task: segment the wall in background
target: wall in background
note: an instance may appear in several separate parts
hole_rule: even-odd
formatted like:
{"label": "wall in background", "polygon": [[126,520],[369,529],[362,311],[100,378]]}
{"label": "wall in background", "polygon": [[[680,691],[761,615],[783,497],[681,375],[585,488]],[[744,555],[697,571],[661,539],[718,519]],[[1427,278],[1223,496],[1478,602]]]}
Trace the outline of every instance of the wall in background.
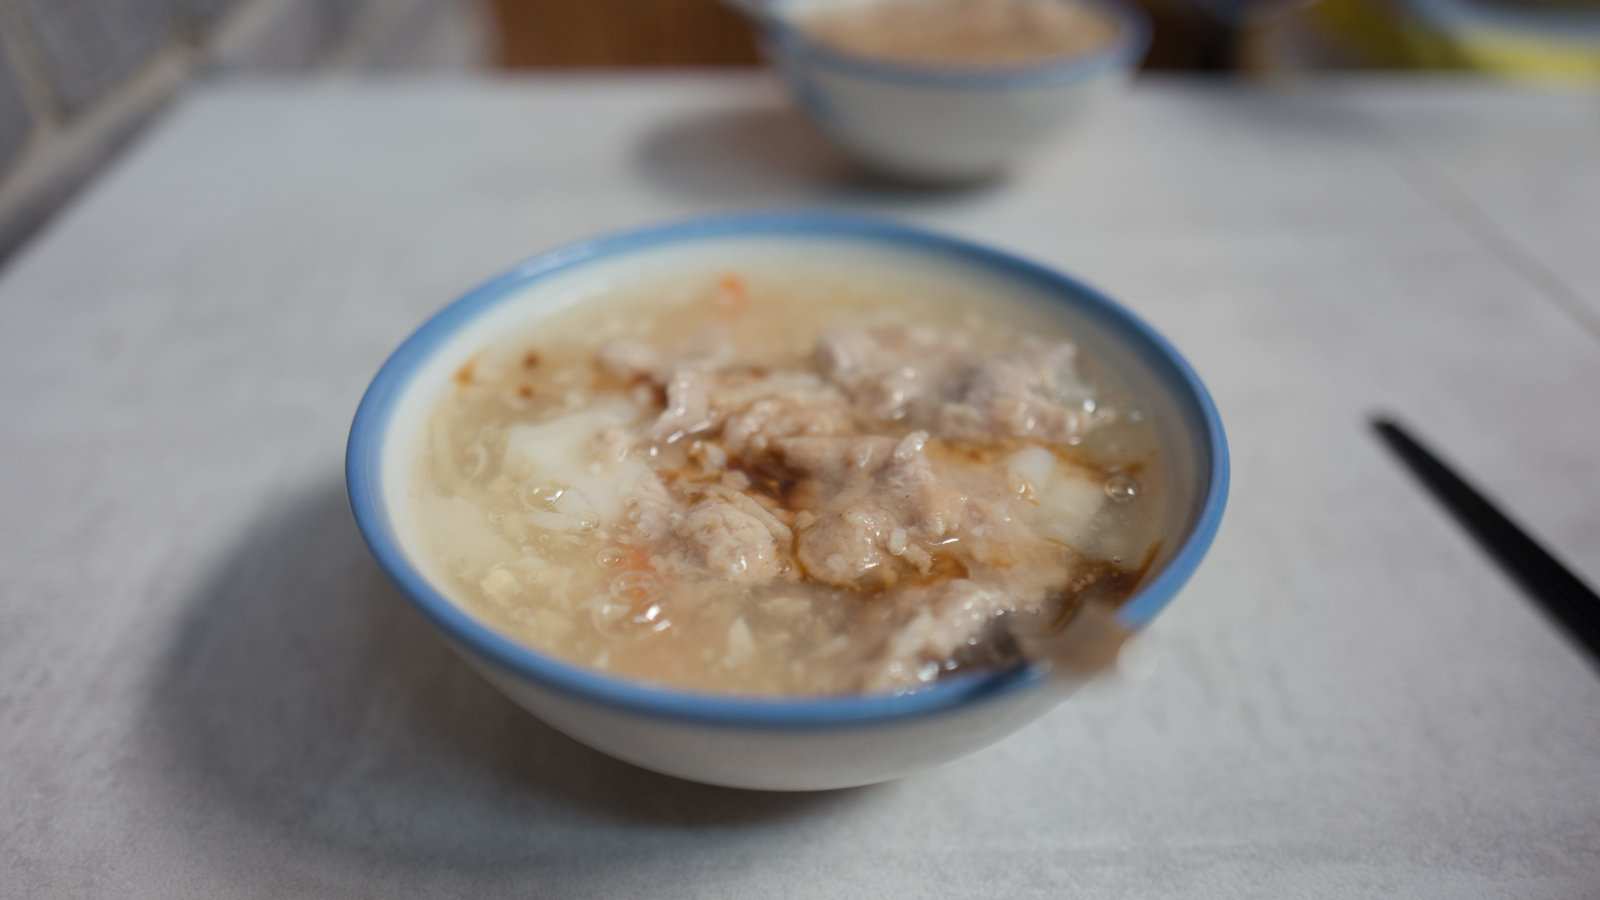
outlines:
{"label": "wall in background", "polygon": [[9,255],[152,117],[194,80],[243,73],[286,73],[470,68],[488,64],[496,54],[488,14],[482,0],[0,0],[0,260]]}
{"label": "wall in background", "polygon": [[[462,69],[483,67],[528,68],[754,65],[758,60],[752,29],[721,0],[0,0],[0,261],[10,254],[175,96],[194,80],[239,74]],[[1292,0],[1128,0],[1144,7],[1156,24],[1146,68],[1218,71],[1234,67],[1239,31],[1221,11],[1237,6],[1289,7]]]}
{"label": "wall in background", "polygon": [[497,61],[507,68],[697,66],[753,65],[759,62],[756,45],[750,25],[722,0],[492,0],[491,6],[500,50]]}
{"label": "wall in background", "polygon": [[[755,64],[759,57],[751,26],[723,0],[490,0],[494,27],[500,37],[498,63],[508,68],[681,66],[714,66]],[[1217,70],[1230,67],[1233,29],[1227,17],[1217,15],[1217,8],[1253,0],[1126,0],[1145,9],[1155,22],[1155,38],[1146,64],[1148,68]]]}

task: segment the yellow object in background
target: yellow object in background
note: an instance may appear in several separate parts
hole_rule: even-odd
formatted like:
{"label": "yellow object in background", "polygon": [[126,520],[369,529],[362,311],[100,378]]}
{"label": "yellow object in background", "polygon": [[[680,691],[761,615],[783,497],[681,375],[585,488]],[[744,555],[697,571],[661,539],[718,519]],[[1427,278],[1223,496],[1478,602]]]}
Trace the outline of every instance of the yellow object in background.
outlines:
{"label": "yellow object in background", "polygon": [[1465,0],[1320,0],[1266,26],[1247,55],[1258,69],[1342,66],[1474,71],[1513,79],[1600,85],[1600,3],[1586,9],[1530,4],[1517,7]]}

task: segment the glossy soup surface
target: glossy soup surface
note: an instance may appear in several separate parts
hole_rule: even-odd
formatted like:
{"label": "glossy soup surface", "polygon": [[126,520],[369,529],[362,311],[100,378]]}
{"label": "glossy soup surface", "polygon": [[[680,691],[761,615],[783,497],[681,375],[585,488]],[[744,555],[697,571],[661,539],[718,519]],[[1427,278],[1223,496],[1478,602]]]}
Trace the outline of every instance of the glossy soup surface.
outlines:
{"label": "glossy soup surface", "polygon": [[1087,608],[1114,607],[1143,579],[1160,543],[1162,470],[1149,420],[1051,309],[988,284],[906,266],[832,265],[824,256],[804,264],[711,267],[613,284],[522,334],[503,334],[454,372],[426,423],[409,488],[413,525],[430,577],[469,611],[520,642],[570,662],[634,679],[701,691],[785,695],[907,690],[962,669],[1014,663],[1024,634],[1048,634]]}
{"label": "glossy soup surface", "polygon": [[1114,42],[1118,26],[1106,13],[1078,0],[868,0],[823,4],[799,17],[797,24],[816,40],[854,55],[916,65],[985,67],[1022,66],[1092,53]]}

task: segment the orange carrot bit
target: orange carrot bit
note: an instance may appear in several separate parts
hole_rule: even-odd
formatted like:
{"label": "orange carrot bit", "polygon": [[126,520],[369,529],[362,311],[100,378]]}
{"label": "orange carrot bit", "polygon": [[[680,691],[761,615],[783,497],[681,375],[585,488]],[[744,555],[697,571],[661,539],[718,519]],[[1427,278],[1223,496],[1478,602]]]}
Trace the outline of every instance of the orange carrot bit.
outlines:
{"label": "orange carrot bit", "polygon": [[737,274],[727,273],[719,279],[713,301],[720,312],[730,316],[736,316],[746,311],[749,306],[749,297],[745,281]]}
{"label": "orange carrot bit", "polygon": [[653,567],[649,553],[644,547],[633,546],[626,549],[622,561],[622,567],[627,570],[634,571],[651,571]]}

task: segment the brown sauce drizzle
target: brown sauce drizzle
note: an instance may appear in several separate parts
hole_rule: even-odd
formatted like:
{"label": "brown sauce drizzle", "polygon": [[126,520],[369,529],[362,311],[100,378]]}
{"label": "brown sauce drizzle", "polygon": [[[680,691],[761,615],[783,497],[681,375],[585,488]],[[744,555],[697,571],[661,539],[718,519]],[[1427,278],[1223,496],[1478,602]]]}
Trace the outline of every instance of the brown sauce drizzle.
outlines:
{"label": "brown sauce drizzle", "polygon": [[1076,573],[1049,599],[1058,609],[1050,629],[1058,631],[1067,626],[1087,605],[1096,604],[1113,609],[1121,606],[1131,595],[1150,572],[1162,546],[1162,542],[1158,540],[1150,546],[1137,568],[1128,569],[1113,561],[1097,559],[1082,559]]}
{"label": "brown sauce drizzle", "polygon": [[[1150,574],[1163,543],[1158,541],[1149,547],[1137,567],[1129,568],[1118,561],[1086,557],[1069,550],[1071,576],[1046,598],[1047,630],[1091,647],[1073,656],[1087,672],[1111,660],[1128,634],[1112,615]],[[657,468],[656,474],[671,492],[696,501],[728,471],[745,476],[751,497],[792,527],[794,536],[784,564],[784,574],[802,583],[826,584],[805,570],[798,553],[801,513],[813,512],[825,487],[789,468],[775,452],[733,454],[712,434],[702,434],[695,441],[722,450],[728,460],[721,471],[707,471],[695,457],[687,456],[681,465]],[[1010,456],[1030,446],[1041,446],[1061,462],[1106,478],[1119,473],[1140,477],[1148,463],[1142,460],[1108,465],[1081,448],[1016,439],[1005,439],[985,443],[932,439],[925,446],[929,456],[984,466],[1000,466]],[[968,564],[956,555],[930,546],[931,564],[925,573],[897,560],[887,560],[878,572],[853,589],[865,600],[877,599],[902,586],[929,587],[973,576]],[[1021,649],[1009,630],[996,621],[987,640],[964,650],[954,662],[957,668],[1007,666],[1022,658]],[[648,385],[654,405],[661,410],[668,404],[665,386],[644,375],[619,379],[596,364],[591,371],[590,390],[623,392]],[[768,366],[752,364],[728,370],[754,380],[771,374]],[[475,382],[474,361],[469,361],[456,374],[456,381],[466,386]],[[543,364],[540,354],[531,350],[522,357],[522,367],[531,370]],[[530,399],[535,391],[525,383],[516,389],[519,396]]]}
{"label": "brown sauce drizzle", "polygon": [[1015,439],[1007,439],[986,443],[940,439],[929,440],[926,449],[932,455],[982,465],[997,465],[1020,450],[1036,446],[1047,450],[1060,462],[1106,477],[1119,471],[1137,475],[1136,467],[1142,467],[1143,463],[1117,466],[1107,465],[1081,449],[1068,446]]}

